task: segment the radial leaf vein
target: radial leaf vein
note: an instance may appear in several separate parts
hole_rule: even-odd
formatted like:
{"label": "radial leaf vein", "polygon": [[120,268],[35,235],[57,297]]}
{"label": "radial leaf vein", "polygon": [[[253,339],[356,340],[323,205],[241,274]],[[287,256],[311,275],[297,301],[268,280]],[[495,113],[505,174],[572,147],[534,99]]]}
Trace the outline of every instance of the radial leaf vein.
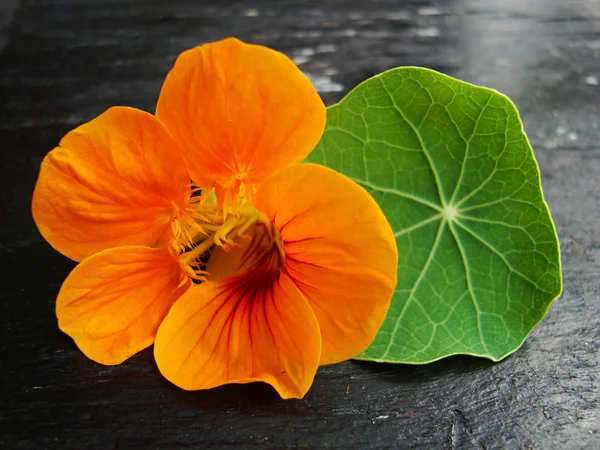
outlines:
{"label": "radial leaf vein", "polygon": [[429,207],[441,213],[442,209],[440,206],[420,197],[395,189],[391,188],[387,188],[375,185],[365,180],[358,179],[347,175],[352,180],[366,188],[383,193],[387,193],[401,197],[406,198]]}
{"label": "radial leaf vein", "polygon": [[457,208],[469,199],[475,195],[483,189],[493,178],[496,174],[498,169],[499,163],[508,145],[508,141],[509,140],[505,139],[504,147],[503,148],[498,155],[495,161],[494,167],[490,173],[477,187],[472,190],[456,203]]}
{"label": "radial leaf vein", "polygon": [[396,334],[400,326],[402,319],[414,297],[415,293],[418,288],[431,264],[441,240],[441,237],[446,221],[442,220],[440,223],[434,242],[426,262],[417,279],[414,284],[406,301],[396,320],[394,328],[391,334],[390,340],[381,359],[385,359],[388,355],[394,342],[393,338]]}
{"label": "radial leaf vein", "polygon": [[514,268],[511,264],[501,252],[475,232],[462,222],[456,221],[459,226],[484,245],[495,254],[500,257],[509,270],[522,278],[533,285],[537,288],[545,292],[538,284],[531,280],[525,275],[521,272]]}
{"label": "radial leaf vein", "polygon": [[500,204],[509,201],[519,203],[529,206],[535,206],[531,201],[528,201],[512,198],[524,185],[521,186],[521,187],[512,192],[511,197],[506,197],[490,202],[477,204],[472,206],[464,207],[460,209],[461,213],[472,210],[485,207],[493,206],[500,203]]}
{"label": "radial leaf vein", "polygon": [[525,227],[516,225],[509,224],[504,222],[480,218],[459,213],[458,216],[459,218],[464,220],[478,222],[487,224],[501,226],[507,228],[518,230],[522,232],[527,235],[530,240],[535,243],[535,239],[534,238]]}
{"label": "radial leaf vein", "polygon": [[491,92],[485,104],[482,108],[476,120],[473,130],[472,134],[466,142],[464,158],[463,159],[461,166],[459,177],[449,203],[449,204],[453,204],[456,196],[461,186],[465,170],[466,163],[469,156],[469,152],[471,144],[473,138],[477,133],[477,128],[480,121],[482,117],[492,98]]}
{"label": "radial leaf vein", "polygon": [[466,253],[461,241],[458,236],[452,222],[449,222],[449,226],[452,234],[457,245],[463,262],[467,284],[469,293],[476,312],[476,322],[480,340],[483,347],[486,352],[489,353],[483,334],[481,322],[481,310],[473,288],[471,277],[470,268]]}
{"label": "radial leaf vein", "polygon": [[427,149],[423,141],[422,135],[420,134],[419,129],[415,127],[413,123],[409,121],[400,108],[397,104],[395,99],[389,91],[383,80],[381,81],[384,91],[386,92],[395,108],[402,118],[405,121],[415,134],[419,142],[421,148],[427,160],[435,180],[440,200],[442,207],[445,207],[446,203],[441,184],[438,173],[436,169],[430,154]]}
{"label": "radial leaf vein", "polygon": [[436,220],[440,220],[442,218],[441,214],[436,214],[436,215],[415,224],[407,228],[402,229],[394,233],[394,237],[398,237],[402,235],[407,234],[424,226]]}

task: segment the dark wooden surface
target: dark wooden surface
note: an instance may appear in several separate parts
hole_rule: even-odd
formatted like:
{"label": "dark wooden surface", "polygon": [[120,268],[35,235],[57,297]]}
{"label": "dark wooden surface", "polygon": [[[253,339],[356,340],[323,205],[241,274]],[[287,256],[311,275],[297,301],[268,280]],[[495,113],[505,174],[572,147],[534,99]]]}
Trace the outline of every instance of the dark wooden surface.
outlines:
{"label": "dark wooden surface", "polygon": [[[0,447],[29,449],[194,448],[361,448],[519,449],[600,448],[599,374],[600,282],[600,135],[598,111],[600,99],[600,3],[593,0],[537,0],[341,1],[230,1],[4,0],[0,7],[0,133],[2,219],[0,223],[1,293],[0,377],[1,381]],[[104,367],[87,360],[57,328],[53,307],[58,288],[74,264],[51,249],[37,233],[30,216],[30,198],[41,159],[67,131],[113,105],[129,105],[152,111],[163,79],[180,50],[230,35],[273,47],[291,55],[315,81],[327,103],[335,102],[357,83],[385,69],[401,65],[423,65],[472,82],[492,87],[512,97],[520,110],[541,168],[544,190],[561,239],[565,289],[562,296],[519,351],[499,364],[458,356],[425,366],[382,365],[348,362],[320,369],[305,400],[282,401],[270,387],[260,384],[224,387],[194,394],[177,389],[159,376],[149,350],[116,367]]]}

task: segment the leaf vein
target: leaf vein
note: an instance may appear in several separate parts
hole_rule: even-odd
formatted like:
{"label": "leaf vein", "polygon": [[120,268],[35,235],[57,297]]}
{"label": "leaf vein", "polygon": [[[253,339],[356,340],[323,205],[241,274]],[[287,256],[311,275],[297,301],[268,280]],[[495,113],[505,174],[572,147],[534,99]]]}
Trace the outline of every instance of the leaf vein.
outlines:
{"label": "leaf vein", "polygon": [[465,251],[459,238],[455,230],[452,221],[449,225],[450,230],[455,240],[462,258],[467,283],[467,287],[474,307],[476,312],[476,321],[479,337],[482,345],[487,354],[489,352],[483,334],[481,323],[481,310],[473,289],[470,270],[469,269],[469,265]]}
{"label": "leaf vein", "polygon": [[395,99],[390,92],[387,87],[383,80],[380,81],[384,90],[390,99],[394,107],[398,112],[402,118],[409,126],[413,131],[418,139],[424,154],[427,160],[435,180],[441,204],[445,207],[446,203],[438,173],[436,169],[432,159],[423,141],[423,139],[419,131],[412,122],[408,120],[400,108],[396,103]]}
{"label": "leaf vein", "polygon": [[465,170],[466,163],[469,156],[469,152],[471,144],[473,137],[477,135],[477,128],[480,121],[484,114],[485,110],[491,102],[492,95],[491,92],[486,103],[482,108],[480,113],[478,116],[474,126],[472,135],[470,137],[466,142],[465,153],[461,166],[461,170],[453,193],[449,202],[449,204],[453,204],[455,198],[461,186]]}
{"label": "leaf vein", "polygon": [[[423,268],[414,284],[406,301],[396,321],[393,331],[392,331],[390,340],[381,358],[385,359],[388,355],[391,349],[394,339],[393,339],[397,332],[403,317],[414,297],[415,292],[423,279],[433,259],[439,245],[444,227],[445,221],[441,221],[440,225],[438,228],[437,234],[431,250]],[[423,306],[419,304],[420,308],[423,310]]]}
{"label": "leaf vein", "polygon": [[419,222],[407,228],[403,229],[400,230],[394,233],[394,236],[397,237],[401,236],[401,235],[409,233],[426,225],[429,223],[442,218],[441,214],[438,214]]}
{"label": "leaf vein", "polygon": [[439,212],[443,211],[439,206],[426,200],[414,195],[409,194],[395,189],[387,188],[375,185],[365,180],[361,180],[347,175],[350,179],[366,188],[383,193],[387,193],[401,197],[406,198],[429,207]]}
{"label": "leaf vein", "polygon": [[459,221],[455,221],[459,226],[470,234],[476,239],[483,244],[494,253],[501,258],[509,270],[522,278],[526,281],[530,283],[538,289],[543,292],[548,292],[543,289],[535,282],[531,280],[525,275],[521,272],[513,267],[503,254],[492,245],[463,223]]}

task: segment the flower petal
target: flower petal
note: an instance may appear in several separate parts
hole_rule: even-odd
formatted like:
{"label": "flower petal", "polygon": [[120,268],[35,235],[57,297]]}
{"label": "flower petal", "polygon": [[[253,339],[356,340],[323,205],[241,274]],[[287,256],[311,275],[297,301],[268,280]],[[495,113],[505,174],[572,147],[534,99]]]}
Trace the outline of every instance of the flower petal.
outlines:
{"label": "flower petal", "polygon": [[105,250],[86,259],[74,269],[65,281],[58,295],[56,310],[60,329],[73,338],[80,349],[92,360],[107,365],[118,364],[153,343],[159,325],[171,306],[187,289],[190,284],[182,270],[177,258],[165,248],[160,249],[132,246]]}
{"label": "flower petal", "polygon": [[321,341],[318,325],[312,310],[296,287],[284,273],[273,280],[249,279],[248,272],[237,277],[232,277],[217,281],[209,281],[191,289],[177,301],[159,328],[155,344],[155,358],[161,372],[169,381],[186,390],[206,389],[229,383],[245,383],[261,381],[271,384],[283,398],[302,398],[311,386],[319,362]]}
{"label": "flower petal", "polygon": [[302,161],[312,150],[321,137],[326,121],[325,107],[311,83],[287,56],[266,47],[243,43],[233,37],[217,42],[211,43],[183,52],[168,75],[160,93],[156,115],[185,147],[186,159],[193,180],[202,187],[232,188],[235,183],[258,185],[281,167]]}
{"label": "flower petal", "polygon": [[178,146],[161,123],[150,114],[132,108],[116,107],[110,109],[95,119],[68,133],[56,148],[47,155],[42,163],[32,202],[32,213],[40,232],[53,247],[65,255],[77,261],[104,249],[124,245],[157,245],[169,227],[169,221],[178,210],[186,205],[190,195],[189,178]]}
{"label": "flower petal", "polygon": [[356,356],[372,342],[387,312],[395,286],[398,257],[393,233],[385,217],[376,203],[364,189],[346,177],[325,167],[311,164],[284,167],[256,193],[255,206],[272,220],[280,231],[286,254],[286,272],[311,305],[319,323],[323,339],[320,365],[334,363]]}

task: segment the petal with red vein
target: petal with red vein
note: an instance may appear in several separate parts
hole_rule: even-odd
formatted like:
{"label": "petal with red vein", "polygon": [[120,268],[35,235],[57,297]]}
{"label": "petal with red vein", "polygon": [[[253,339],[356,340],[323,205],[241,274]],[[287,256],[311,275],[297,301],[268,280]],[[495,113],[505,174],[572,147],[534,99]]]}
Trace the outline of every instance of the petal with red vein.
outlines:
{"label": "petal with red vein", "polygon": [[92,360],[107,365],[118,364],[153,343],[159,325],[175,301],[186,291],[190,284],[183,272],[176,256],[172,255],[166,248],[161,249],[133,246],[105,250],[86,259],[73,270],[62,286],[57,299],[56,311],[60,329],[74,339],[79,348]]}
{"label": "petal with red vein", "polygon": [[384,215],[372,197],[361,187],[348,178],[327,168],[309,163],[283,168],[256,193],[255,206],[269,217],[280,231],[284,243],[286,258],[285,270],[312,307],[319,323],[323,339],[320,365],[334,363],[356,356],[372,342],[387,312],[396,283],[398,255],[393,233]]}
{"label": "petal with red vein", "polygon": [[33,197],[32,213],[40,232],[53,247],[70,258],[79,261],[92,254],[111,247],[127,245],[156,245],[163,239],[169,227],[169,221],[180,209],[185,207],[190,196],[189,176],[178,146],[161,123],[150,114],[132,108],[116,107],[110,109],[95,119],[68,133],[60,142],[60,146],[51,151],[43,160]]}
{"label": "petal with red vein", "polygon": [[318,325],[311,308],[296,287],[285,274],[268,279],[251,277],[252,271],[237,276],[204,283],[191,289],[177,301],[159,328],[155,344],[155,357],[160,371],[169,381],[186,390],[206,389],[229,383],[245,383],[261,381],[271,384],[283,398],[302,398],[311,386],[319,362],[321,341]]}
{"label": "petal with red vein", "polygon": [[183,52],[168,75],[160,93],[156,114],[183,145],[192,180],[205,187],[231,187],[240,181],[257,186],[281,167],[301,161],[310,153],[321,137],[326,121],[325,106],[310,82],[286,55],[265,47],[243,43],[233,38],[211,43]]}

